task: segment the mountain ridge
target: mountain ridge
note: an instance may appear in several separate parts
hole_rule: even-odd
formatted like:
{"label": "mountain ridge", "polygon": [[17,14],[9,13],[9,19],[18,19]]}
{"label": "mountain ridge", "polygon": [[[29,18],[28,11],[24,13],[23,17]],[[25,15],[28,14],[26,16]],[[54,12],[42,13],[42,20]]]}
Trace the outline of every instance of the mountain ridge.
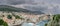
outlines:
{"label": "mountain ridge", "polygon": [[25,9],[21,8],[17,8],[12,6],[6,5],[0,5],[0,11],[4,11],[13,12],[21,12],[33,14],[45,14],[43,12],[39,11],[32,11]]}

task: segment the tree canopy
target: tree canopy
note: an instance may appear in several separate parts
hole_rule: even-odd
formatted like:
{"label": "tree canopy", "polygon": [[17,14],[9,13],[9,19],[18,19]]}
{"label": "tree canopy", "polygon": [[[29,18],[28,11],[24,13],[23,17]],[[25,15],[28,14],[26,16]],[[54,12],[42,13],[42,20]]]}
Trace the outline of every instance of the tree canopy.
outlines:
{"label": "tree canopy", "polygon": [[60,26],[59,22],[60,24],[60,14],[55,14],[57,15],[53,15],[53,17],[50,22],[49,21],[47,25],[45,23],[45,26],[56,26]]}
{"label": "tree canopy", "polygon": [[0,25],[7,26],[9,25],[1,19],[0,20]]}

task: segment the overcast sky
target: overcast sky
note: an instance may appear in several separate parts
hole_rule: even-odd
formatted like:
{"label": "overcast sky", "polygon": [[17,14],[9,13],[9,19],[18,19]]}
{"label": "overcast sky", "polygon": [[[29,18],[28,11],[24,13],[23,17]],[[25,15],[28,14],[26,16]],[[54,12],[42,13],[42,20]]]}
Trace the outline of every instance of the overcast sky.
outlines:
{"label": "overcast sky", "polygon": [[32,11],[41,11],[45,13],[47,13],[51,12],[53,14],[58,14],[59,13],[60,15],[60,0],[0,0],[0,5],[13,5],[15,7],[21,8],[19,7],[25,8]]}
{"label": "overcast sky", "polygon": [[41,2],[52,3],[60,4],[60,0],[0,0],[0,4],[14,4],[12,5],[20,4],[31,3],[35,3],[33,2],[37,3]]}

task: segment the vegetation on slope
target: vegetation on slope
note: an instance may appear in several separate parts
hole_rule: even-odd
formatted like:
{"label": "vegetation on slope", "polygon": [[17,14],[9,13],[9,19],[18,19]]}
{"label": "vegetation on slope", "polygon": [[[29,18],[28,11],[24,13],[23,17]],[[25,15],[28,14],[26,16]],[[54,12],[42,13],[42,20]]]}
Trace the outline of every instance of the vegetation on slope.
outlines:
{"label": "vegetation on slope", "polygon": [[47,24],[44,25],[47,26],[60,26],[60,14],[55,14],[57,15],[53,15],[53,19],[51,19],[51,21]]}
{"label": "vegetation on slope", "polygon": [[8,24],[1,19],[0,20],[0,26],[8,26]]}
{"label": "vegetation on slope", "polygon": [[17,15],[14,17],[17,19],[21,19],[23,18]]}
{"label": "vegetation on slope", "polygon": [[8,19],[12,19],[12,16],[10,15],[7,16]]}
{"label": "vegetation on slope", "polygon": [[20,14],[20,16],[13,14],[12,15],[17,19],[24,19]]}

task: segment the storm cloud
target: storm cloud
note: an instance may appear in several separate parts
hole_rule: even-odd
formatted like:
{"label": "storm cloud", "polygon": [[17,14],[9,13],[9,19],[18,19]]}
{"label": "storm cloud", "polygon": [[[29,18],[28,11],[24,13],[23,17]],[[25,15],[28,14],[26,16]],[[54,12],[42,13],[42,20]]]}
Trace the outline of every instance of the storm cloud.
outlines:
{"label": "storm cloud", "polygon": [[24,0],[0,0],[0,5],[3,4],[8,4],[13,5],[25,3]]}
{"label": "storm cloud", "polygon": [[33,11],[41,11],[45,13],[49,13],[49,12],[53,14],[60,14],[60,0],[0,0],[0,5],[12,5],[12,6],[20,8],[20,7]]}
{"label": "storm cloud", "polygon": [[60,4],[60,0],[0,0],[0,5],[3,4],[9,4],[13,5],[22,4],[36,4],[44,2],[49,3],[55,3]]}
{"label": "storm cloud", "polygon": [[34,1],[32,0],[0,0],[0,5],[3,4],[7,4],[14,5],[21,4],[25,4],[32,3]]}

